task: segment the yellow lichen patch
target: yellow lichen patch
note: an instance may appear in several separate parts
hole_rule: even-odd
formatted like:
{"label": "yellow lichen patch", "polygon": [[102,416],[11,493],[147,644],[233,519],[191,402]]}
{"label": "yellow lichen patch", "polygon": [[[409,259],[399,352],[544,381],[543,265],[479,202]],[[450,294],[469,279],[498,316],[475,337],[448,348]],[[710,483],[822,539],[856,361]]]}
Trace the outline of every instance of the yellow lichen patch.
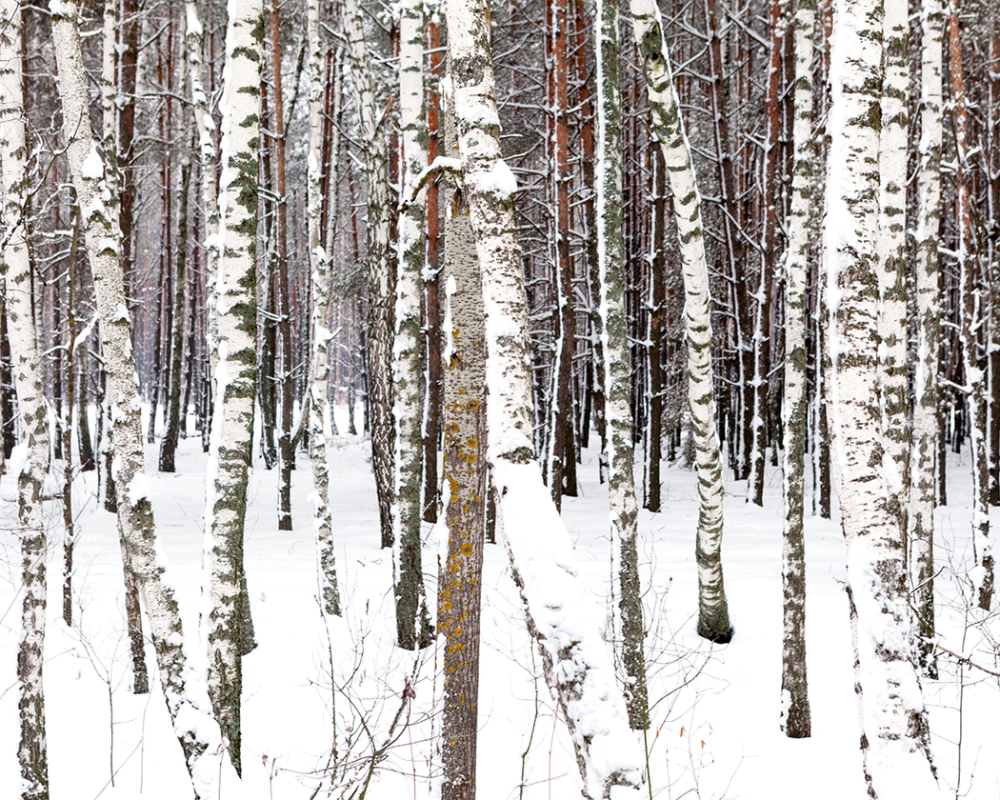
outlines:
{"label": "yellow lichen patch", "polygon": [[474,551],[473,545],[467,542],[463,543],[460,549],[461,554],[465,556],[471,556]]}

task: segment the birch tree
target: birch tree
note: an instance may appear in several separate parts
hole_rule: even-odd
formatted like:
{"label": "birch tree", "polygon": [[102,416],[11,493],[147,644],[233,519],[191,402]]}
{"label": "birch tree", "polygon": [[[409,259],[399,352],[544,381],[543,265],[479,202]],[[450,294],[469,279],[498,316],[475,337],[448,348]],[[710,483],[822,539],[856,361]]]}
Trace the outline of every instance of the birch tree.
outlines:
{"label": "birch tree", "polygon": [[488,421],[489,457],[497,500],[497,516],[524,605],[529,628],[541,652],[547,683],[558,699],[573,742],[586,798],[606,798],[614,785],[638,786],[641,776],[636,749],[628,731],[624,703],[615,682],[614,671],[587,605],[567,532],[544,485],[534,452],[527,310],[521,259],[513,211],[514,177],[501,155],[492,58],[490,51],[490,17],[484,0],[450,0],[447,5],[450,73],[456,114],[462,177],[482,275],[487,349]]}
{"label": "birch tree", "polygon": [[400,6],[400,124],[402,136],[403,195],[406,205],[399,218],[399,228],[393,356],[393,416],[395,424],[393,535],[397,627],[399,643],[416,638],[421,646],[429,645],[433,640],[423,592],[421,549],[422,407],[420,393],[423,368],[421,325],[422,274],[424,269],[424,189],[411,198],[427,160],[427,131],[424,110],[423,56],[424,14],[421,0],[405,0]]}
{"label": "birch tree", "polygon": [[172,588],[163,578],[164,569],[156,556],[155,527],[144,464],[138,385],[125,298],[121,256],[113,206],[117,199],[106,187],[103,164],[91,131],[76,5],[72,2],[50,4],[66,152],[82,216],[88,259],[92,269],[110,401],[115,462],[114,478],[118,503],[118,519],[127,559],[131,560],[147,614],[167,707],[198,800],[218,796],[218,782],[228,771],[218,757],[223,751],[221,733],[211,714],[209,699],[198,675],[190,670],[183,648],[183,630]]}
{"label": "birch tree", "polygon": [[828,265],[827,294],[830,306],[830,405],[834,466],[847,546],[847,569],[864,771],[870,797],[880,800],[938,796],[929,760],[928,731],[922,693],[914,666],[914,624],[907,597],[902,531],[890,504],[885,447],[881,429],[877,380],[878,365],[879,147],[882,57],[882,16],[880,0],[845,0],[835,16],[831,72],[833,77],[824,243]]}
{"label": "birch tree", "polygon": [[322,57],[320,45],[320,0],[309,0],[307,4],[307,73],[309,89],[309,150],[307,160],[307,213],[312,309],[312,355],[310,367],[309,406],[310,453],[314,484],[314,510],[313,523],[317,539],[319,591],[324,611],[328,614],[341,615],[340,600],[337,580],[331,515],[329,503],[329,482],[325,418],[327,406],[328,384],[329,342],[335,337],[329,328],[331,289],[331,253],[323,244],[322,218],[323,195],[322,188],[323,168],[330,170],[328,178],[334,188],[330,193],[331,203],[326,222],[331,228],[335,226],[337,217],[336,188],[338,181],[339,128],[332,125],[333,139],[329,164],[323,164],[323,90]]}
{"label": "birch tree", "polygon": [[795,74],[793,135],[794,157],[788,247],[785,260],[784,290],[785,304],[785,359],[782,416],[784,436],[782,462],[784,513],[782,570],[783,603],[782,700],[781,728],[790,738],[803,738],[812,735],[806,664],[805,607],[804,487],[806,424],[806,290],[811,232],[813,169],[813,95],[812,66],[815,30],[815,0],[798,0],[794,21]]}
{"label": "birch tree", "polygon": [[245,623],[249,615],[243,568],[243,540],[252,443],[256,367],[256,233],[260,76],[262,56],[263,13],[261,0],[230,0],[221,108],[222,122],[218,283],[216,297],[218,362],[213,379],[214,402],[206,506],[206,586],[212,610],[204,621],[209,659],[209,691],[214,712],[229,743],[229,756],[238,774],[241,770],[240,712],[242,680],[241,657],[252,649],[253,642]]}
{"label": "birch tree", "polygon": [[596,226],[604,380],[612,538],[613,572],[619,582],[619,598],[615,612],[615,636],[621,640],[622,658],[630,685],[626,697],[631,728],[644,729],[649,725],[643,650],[643,623],[640,580],[638,572],[637,527],[638,510],[635,489],[631,402],[631,369],[625,301],[626,278],[622,226],[622,127],[620,17],[618,0],[598,0],[596,79],[597,91],[597,129],[595,179]]}
{"label": "birch tree", "polygon": [[698,631],[701,636],[717,643],[730,642],[733,633],[724,589],[721,555],[723,524],[723,494],[722,467],[716,418],[711,357],[712,339],[709,286],[699,197],[689,143],[685,133],[667,51],[660,12],[654,0],[630,0],[635,36],[639,49],[652,113],[651,130],[660,143],[670,178],[679,241],[685,296],[684,316],[688,355],[688,393],[698,475],[700,505],[696,551],[699,579],[699,608]]}
{"label": "birch tree", "polygon": [[928,675],[935,676],[932,638],[935,628],[934,589],[934,546],[937,464],[939,428],[938,405],[938,368],[940,344],[940,263],[938,248],[941,211],[941,152],[943,136],[942,106],[943,11],[940,0],[924,0],[922,14],[920,108],[919,168],[917,178],[917,198],[915,286],[917,318],[917,359],[914,372],[911,464],[912,486],[909,533],[911,582],[915,596],[914,605],[923,634],[919,647],[921,664]]}
{"label": "birch tree", "polygon": [[8,336],[11,348],[11,368],[24,435],[25,456],[18,475],[18,533],[21,544],[22,576],[22,627],[16,672],[21,686],[19,704],[21,733],[18,751],[22,778],[20,794],[23,800],[48,800],[49,788],[43,673],[46,612],[46,529],[43,511],[43,487],[49,464],[49,434],[46,401],[34,325],[31,271],[25,222],[28,187],[26,177],[27,144],[24,112],[22,58],[23,35],[21,6],[17,0],[3,0],[0,11],[5,26],[0,38],[0,154],[2,200],[0,224],[3,246],[0,261],[3,273]]}

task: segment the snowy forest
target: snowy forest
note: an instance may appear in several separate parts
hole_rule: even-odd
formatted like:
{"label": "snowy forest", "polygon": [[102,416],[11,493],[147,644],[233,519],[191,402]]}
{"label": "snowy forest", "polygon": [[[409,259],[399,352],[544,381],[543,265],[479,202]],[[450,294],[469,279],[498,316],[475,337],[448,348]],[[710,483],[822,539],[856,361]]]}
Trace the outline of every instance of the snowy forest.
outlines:
{"label": "snowy forest", "polygon": [[1000,634],[990,522],[1000,504],[1000,4],[993,0],[333,0],[0,0],[0,797],[25,800],[604,799],[995,798],[1000,796]]}

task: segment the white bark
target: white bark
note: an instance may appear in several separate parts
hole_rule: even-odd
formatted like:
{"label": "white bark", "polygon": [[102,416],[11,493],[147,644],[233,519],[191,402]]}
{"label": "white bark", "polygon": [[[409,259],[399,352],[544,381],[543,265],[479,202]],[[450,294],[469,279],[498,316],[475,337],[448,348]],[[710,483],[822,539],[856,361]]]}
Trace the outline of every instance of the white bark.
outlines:
{"label": "white bark", "polygon": [[619,580],[620,596],[613,608],[615,640],[622,642],[622,661],[633,686],[627,698],[632,729],[646,728],[648,714],[643,653],[643,624],[637,548],[638,512],[634,476],[634,446],[632,438],[631,370],[625,297],[626,280],[622,223],[622,106],[620,72],[620,17],[618,0],[599,0],[596,70],[597,103],[597,129],[595,163],[595,207],[601,324],[609,478],[610,525],[612,534],[612,580]]}
{"label": "white bark", "polygon": [[217,156],[215,144],[215,125],[208,97],[204,87],[203,51],[204,43],[204,31],[198,16],[197,3],[193,0],[185,0],[185,44],[191,88],[191,96],[198,141],[201,169],[201,193],[205,230],[205,265],[207,294],[210,299],[206,322],[206,347],[209,357],[209,374],[214,374],[218,358],[216,337],[217,317],[217,306],[215,299],[217,288],[217,273],[219,253],[219,218],[218,189],[216,175]]}
{"label": "white bark", "polygon": [[109,191],[104,178],[104,165],[95,145],[87,112],[88,102],[75,3],[65,1],[52,9],[52,33],[56,53],[66,152],[82,216],[88,258],[93,274],[111,409],[115,483],[119,507],[119,522],[137,577],[156,652],[165,699],[198,799],[217,796],[219,779],[237,781],[220,761],[222,734],[212,718],[202,676],[190,668],[183,649],[183,633],[177,605],[156,554],[155,527],[144,468],[138,382],[132,352],[128,313],[126,309],[118,232],[112,208],[118,198]]}
{"label": "white bark", "polygon": [[43,486],[49,463],[49,435],[46,402],[32,310],[32,284],[25,218],[27,198],[26,165],[27,154],[23,96],[22,49],[23,28],[20,4],[15,0],[2,0],[0,14],[5,26],[0,42],[0,153],[2,204],[0,208],[0,232],[3,238],[2,265],[12,374],[24,436],[21,446],[27,449],[18,479],[18,532],[21,542],[23,601],[17,677],[21,684],[19,704],[21,735],[18,751],[22,778],[20,790],[22,800],[48,800],[48,772],[43,683],[44,644],[46,616],[46,529],[43,511]]}
{"label": "white bark", "polygon": [[870,796],[881,800],[937,797],[937,786],[929,764],[928,731],[921,689],[914,666],[914,627],[906,590],[902,534],[897,516],[891,511],[884,440],[881,431],[877,377],[879,118],[882,54],[880,0],[845,0],[835,17],[832,62],[833,86],[829,125],[830,148],[827,174],[825,246],[828,263],[827,290],[831,319],[829,331],[832,455],[847,545],[848,593],[851,609],[863,761]]}
{"label": "white bark", "polygon": [[222,122],[218,283],[216,299],[218,362],[213,378],[214,407],[207,481],[205,568],[211,611],[205,625],[209,664],[209,692],[215,714],[227,737],[232,764],[240,771],[241,656],[253,646],[246,638],[244,627],[250,609],[244,608],[243,575],[243,543],[248,481],[250,473],[256,372],[256,317],[255,276],[260,74],[262,55],[262,0],[229,0],[225,64],[223,69]]}
{"label": "white bark", "polygon": [[421,0],[404,0],[400,6],[400,121],[402,144],[402,190],[399,194],[409,202],[399,215],[399,227],[393,355],[393,416],[395,424],[393,471],[393,544],[397,605],[397,626],[400,631],[421,627],[426,608],[423,592],[421,553],[422,406],[419,398],[423,367],[423,346],[421,334],[421,300],[424,263],[424,205],[426,192],[422,189],[414,196],[413,189],[427,162],[423,74],[422,68],[424,15]]}
{"label": "white bark", "polygon": [[732,635],[724,588],[721,555],[723,524],[723,491],[722,468],[716,419],[711,357],[712,337],[708,273],[700,211],[700,201],[690,147],[680,115],[679,104],[672,77],[659,8],[653,0],[631,0],[630,5],[652,112],[651,129],[660,142],[672,188],[685,291],[685,325],[688,354],[689,401],[698,473],[700,504],[696,553],[699,575],[699,634],[715,642],[728,642]]}
{"label": "white bark", "polygon": [[906,229],[907,142],[908,124],[907,97],[909,87],[908,12],[906,3],[886,1],[883,28],[884,45],[883,52],[884,77],[882,96],[882,125],[879,147],[880,193],[879,214],[879,282],[881,301],[879,316],[881,403],[885,441],[889,458],[885,463],[888,486],[893,498],[894,511],[898,514],[905,532],[909,489],[909,397],[907,351]]}
{"label": "white bark", "polygon": [[[308,198],[307,212],[312,306],[312,349],[309,396],[310,453],[314,483],[314,509],[313,524],[317,539],[319,593],[324,611],[328,614],[340,615],[341,611],[336,569],[329,496],[326,432],[324,422],[328,401],[329,343],[335,335],[329,329],[331,289],[331,253],[321,243],[322,183],[323,78],[320,39],[320,0],[307,0],[307,73],[309,89],[309,138],[307,186]],[[331,181],[335,186],[338,149],[335,145],[331,150]],[[328,224],[332,229],[336,223],[336,203],[332,202],[328,216]],[[334,189],[329,196],[335,201],[337,193]],[[340,135],[334,125],[334,137]]]}
{"label": "white bark", "polygon": [[576,750],[585,798],[605,798],[614,784],[639,785],[641,771],[614,671],[580,582],[568,534],[542,481],[533,446],[528,322],[521,261],[513,210],[514,177],[501,156],[490,43],[490,17],[483,0],[450,0],[447,6],[450,72],[457,118],[464,187],[482,273],[486,321],[489,455],[497,498],[497,515],[525,607],[528,623],[541,651],[547,683],[558,698]]}
{"label": "white bark", "polygon": [[940,298],[938,245],[941,198],[941,151],[943,136],[942,101],[943,13],[940,0],[924,0],[922,17],[920,126],[921,134],[918,149],[920,159],[917,188],[918,203],[916,227],[917,251],[915,282],[917,317],[917,358],[914,372],[911,464],[912,486],[909,536],[911,581],[915,595],[914,605],[925,638],[920,647],[921,659],[927,672],[933,673],[933,646],[929,638],[934,632],[934,564],[933,549],[939,427],[938,410],[938,366],[940,342]]}
{"label": "white bark", "polygon": [[814,100],[812,78],[815,26],[815,0],[799,0],[794,19],[795,72],[793,140],[794,152],[791,205],[788,222],[788,246],[784,279],[785,313],[785,360],[782,411],[784,440],[782,452],[783,499],[784,513],[782,575],[784,601],[783,608],[782,730],[790,737],[801,738],[811,735],[811,723],[807,684],[805,622],[805,599],[804,492],[806,413],[805,383],[806,373],[806,296],[811,228],[814,143],[812,129]]}

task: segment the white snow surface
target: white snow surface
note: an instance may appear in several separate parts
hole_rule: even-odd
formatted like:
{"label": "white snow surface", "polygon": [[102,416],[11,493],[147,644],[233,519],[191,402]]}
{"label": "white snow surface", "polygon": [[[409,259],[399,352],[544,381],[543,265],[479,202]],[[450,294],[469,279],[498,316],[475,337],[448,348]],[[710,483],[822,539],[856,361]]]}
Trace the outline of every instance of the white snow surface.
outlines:
{"label": "white snow surface", "polygon": [[96,144],[92,143],[91,148],[81,167],[82,175],[85,179],[99,180],[103,178],[104,174],[104,164],[96,148]]}
{"label": "white snow surface", "polygon": [[[759,800],[840,800],[864,797],[845,580],[845,548],[838,519],[806,518],[808,660],[813,737],[790,741],[781,734],[781,475],[768,467],[764,509],[743,503],[744,485],[727,474],[725,566],[726,586],[737,637],[723,648],[706,644],[694,631],[698,595],[693,551],[699,501],[695,473],[664,463],[664,513],[639,512],[652,720],[646,736],[653,796]],[[313,489],[309,460],[301,457],[293,474],[293,532],[277,531],[277,471],[252,470],[246,533],[246,568],[259,648],[244,660],[243,789],[223,776],[222,800],[306,800],[323,781],[335,727],[343,765],[337,776],[364,777],[367,740],[357,737],[360,712],[381,743],[408,682],[415,694],[408,727],[378,766],[367,796],[371,800],[426,797],[431,779],[427,738],[431,733],[433,651],[417,656],[395,648],[389,553],[379,548],[378,516],[367,442],[355,436],[329,438],[331,503],[345,617],[323,619],[316,602],[315,549],[309,494]],[[52,800],[190,800],[194,795],[164,704],[156,667],[150,696],[132,695],[122,601],[122,571],[115,517],[95,498],[96,474],[78,474],[74,626],[61,626],[61,503],[47,500],[49,594],[45,681]],[[503,546],[485,546],[477,786],[482,800],[518,799],[523,759],[526,800],[578,798],[580,786],[571,741],[541,675],[541,660],[532,647]],[[997,679],[940,655],[941,680],[922,682],[932,728],[931,742],[943,795],[995,800],[1000,789]],[[158,551],[168,558],[194,670],[204,669],[198,632],[206,462],[197,435],[180,441],[176,474],[149,473],[147,482],[157,521]],[[948,505],[938,511],[938,619],[942,645],[993,671],[997,621],[963,609],[974,598],[966,576],[972,565],[970,460],[948,453]],[[0,663],[6,677],[0,697],[0,797],[12,796],[19,784],[16,654],[20,631],[20,546],[16,525],[16,465],[8,461],[0,486]],[[584,450],[578,498],[564,497],[562,516],[573,546],[549,550],[558,562],[579,575],[598,621],[606,615],[610,576],[606,486],[598,484],[598,452]],[[643,736],[627,732],[601,752],[610,760],[621,748],[642,754]],[[435,542],[429,541],[425,564],[428,592],[436,592]],[[557,615],[560,598],[556,586],[538,585]],[[339,430],[347,430],[346,407],[334,408]],[[147,465],[155,465],[159,444],[147,445]],[[331,660],[339,692],[330,690]],[[960,786],[957,746],[962,739]]]}

